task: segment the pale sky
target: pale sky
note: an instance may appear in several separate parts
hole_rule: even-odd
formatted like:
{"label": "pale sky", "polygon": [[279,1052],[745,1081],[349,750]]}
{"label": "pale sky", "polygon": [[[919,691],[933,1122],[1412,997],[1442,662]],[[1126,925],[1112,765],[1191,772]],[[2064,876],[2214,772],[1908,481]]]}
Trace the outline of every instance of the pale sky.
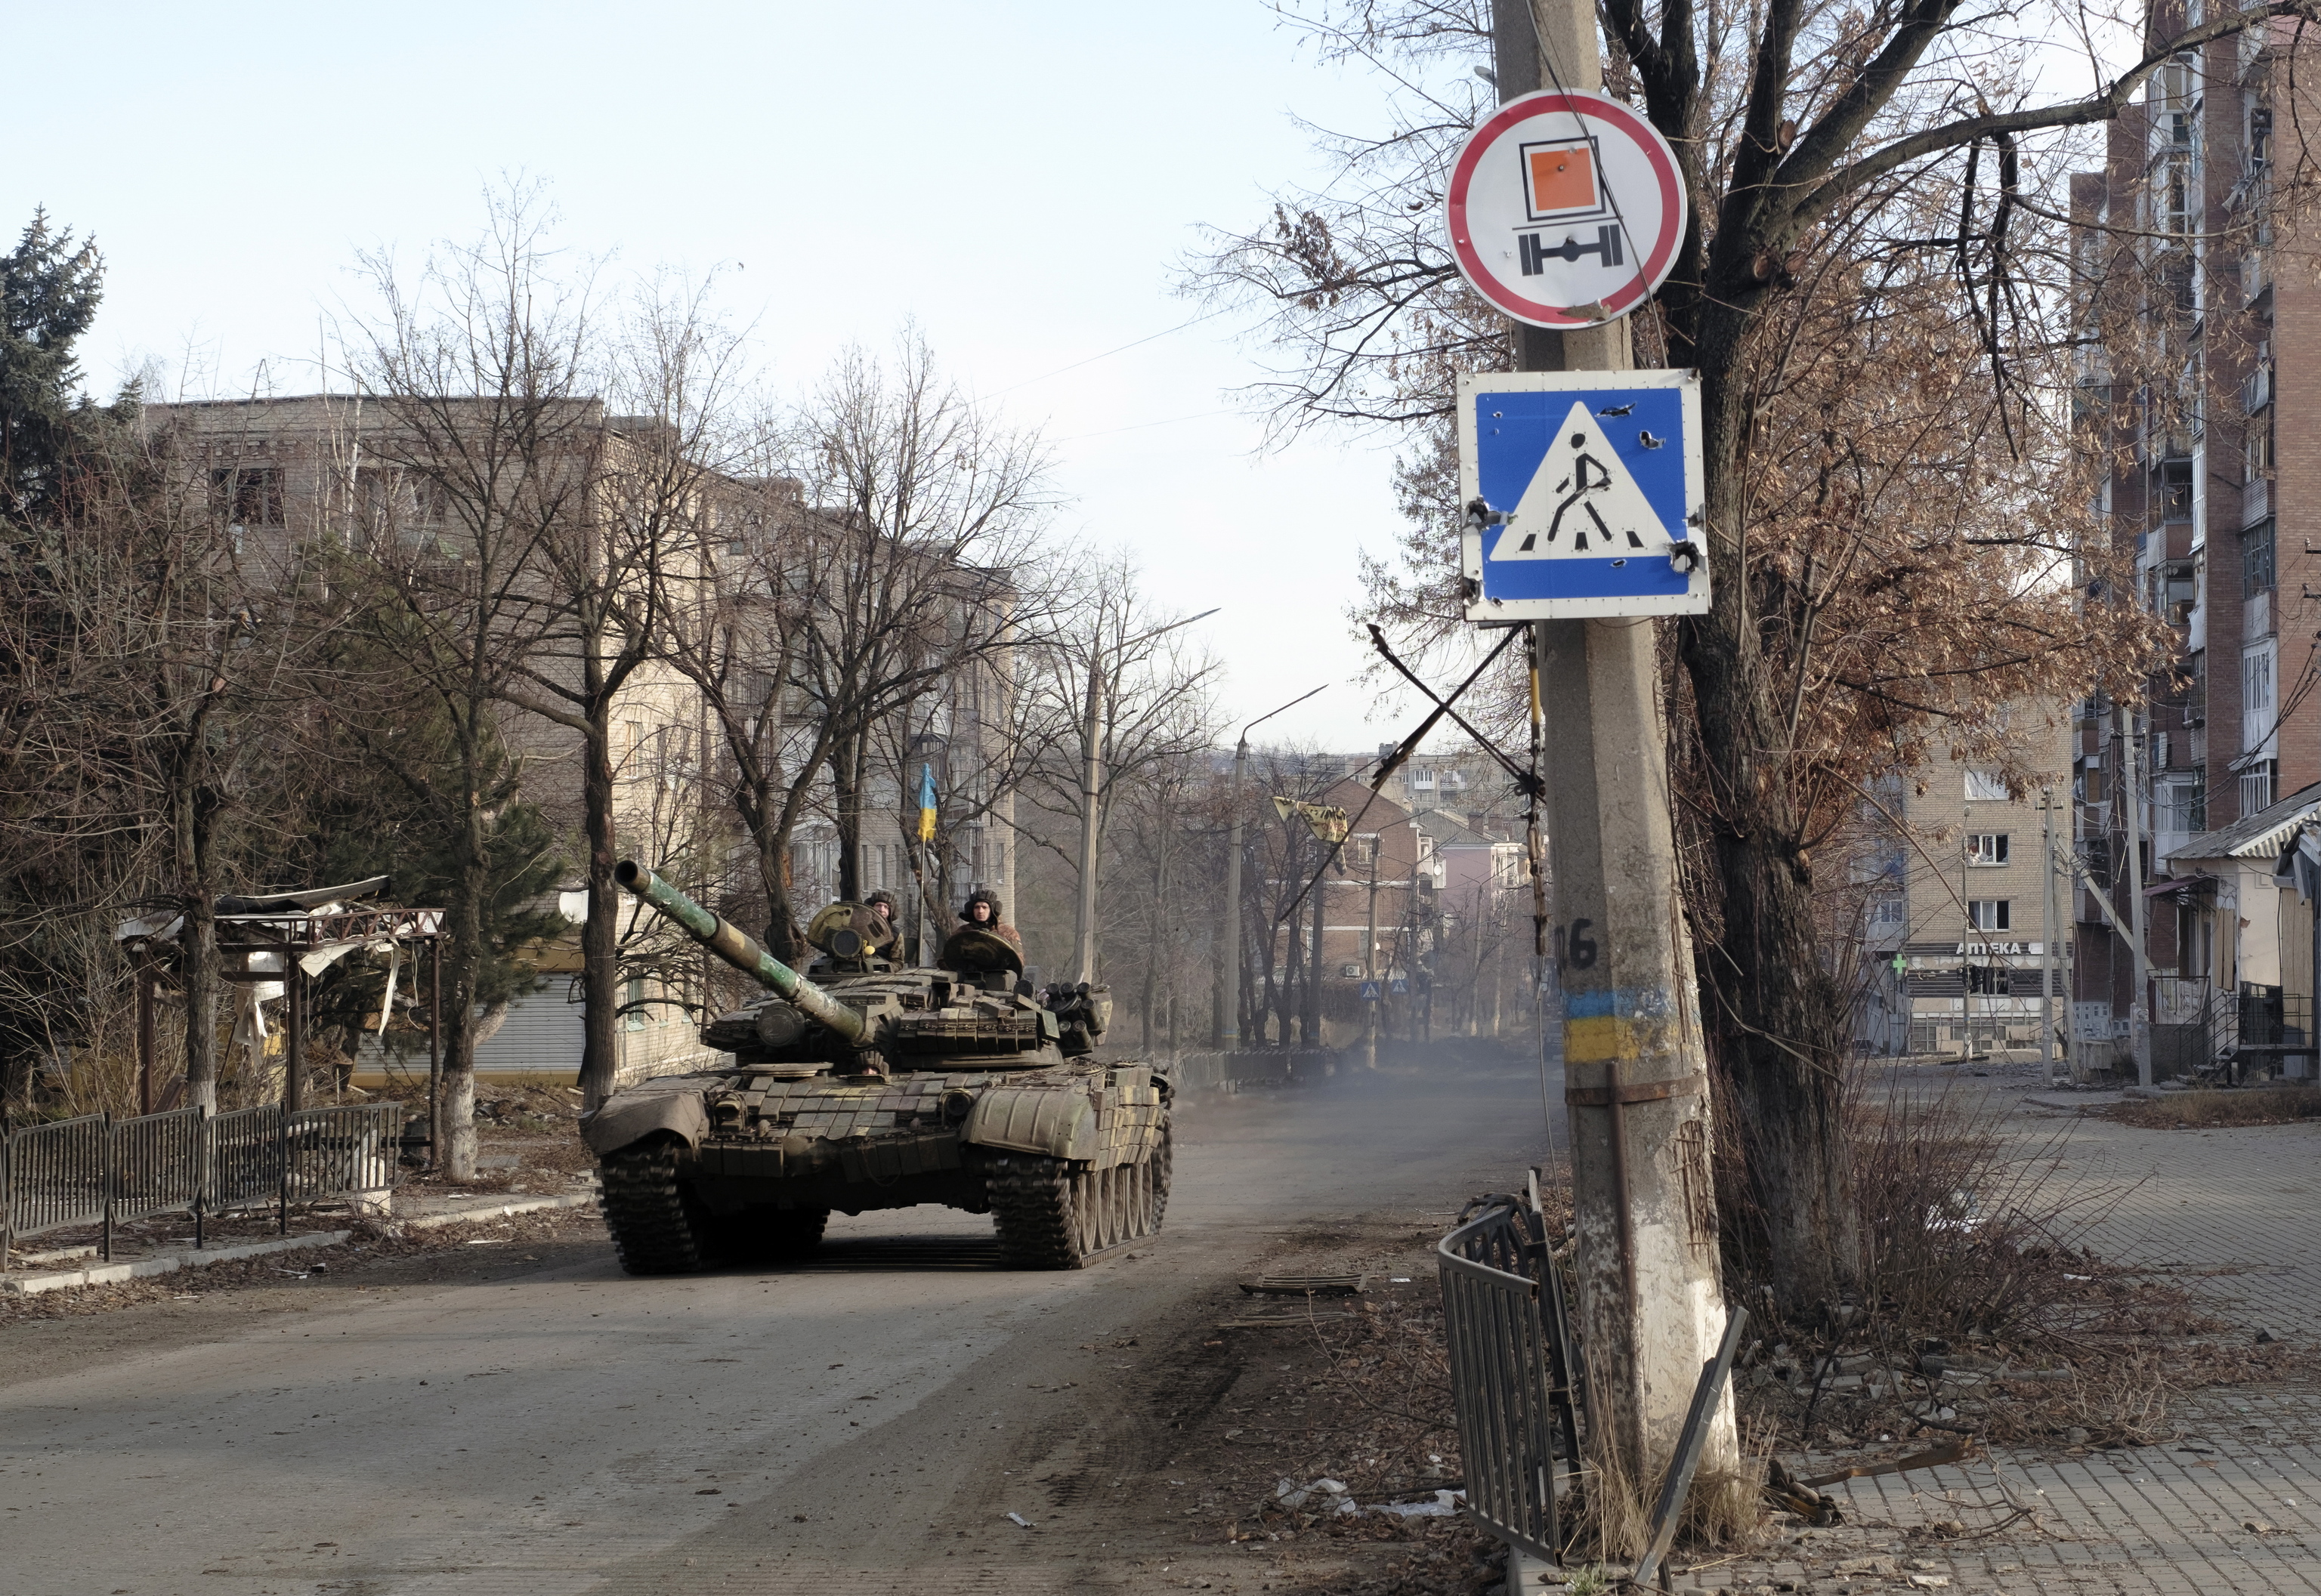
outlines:
{"label": "pale sky", "polygon": [[1384,552],[1397,531],[1386,440],[1315,437],[1270,453],[1230,391],[1258,375],[1238,317],[1217,317],[1059,375],[1048,375],[1199,315],[1172,287],[1201,222],[1254,224],[1271,189],[1322,172],[1295,115],[1342,129],[1379,124],[1380,84],[1318,64],[1255,0],[1199,0],[1156,11],[993,0],[972,5],[665,3],[651,6],[411,0],[386,10],[248,4],[11,7],[6,32],[16,70],[0,108],[0,230],[10,241],[38,204],[107,256],[106,301],[83,348],[92,388],[104,394],[150,357],[191,377],[191,397],[249,393],[261,367],[273,392],[314,391],[322,317],[362,302],[354,254],[384,245],[414,260],[433,239],[472,237],[483,221],[483,190],[511,172],[545,178],[574,250],[614,256],[614,270],[722,269],[725,309],[753,333],[774,381],[803,386],[849,341],[881,347],[915,318],[949,372],[1054,440],[1068,505],[1059,530],[1133,549],[1156,595],[1183,612],[1224,606],[1195,629],[1229,667],[1222,702],[1236,723],[1326,680],[1338,685],[1259,734],[1365,750],[1400,729],[1373,722],[1348,621],[1360,548]]}

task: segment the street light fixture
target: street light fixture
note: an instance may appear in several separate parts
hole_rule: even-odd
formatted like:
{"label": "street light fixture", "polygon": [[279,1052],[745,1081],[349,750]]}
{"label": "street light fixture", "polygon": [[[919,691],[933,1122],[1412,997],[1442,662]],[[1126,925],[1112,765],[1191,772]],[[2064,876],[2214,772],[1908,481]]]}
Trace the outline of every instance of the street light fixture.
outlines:
{"label": "street light fixture", "polygon": [[[1084,765],[1081,790],[1082,821],[1079,861],[1079,871],[1072,981],[1085,983],[1096,979],[1097,859],[1098,840],[1097,803],[1101,790],[1100,740],[1104,689],[1104,651],[1100,624],[1092,646],[1083,725]],[[1115,654],[1219,612],[1221,605],[1121,640],[1115,645]]]}
{"label": "street light fixture", "polygon": [[1242,815],[1241,803],[1244,771],[1249,750],[1248,733],[1256,726],[1321,693],[1330,685],[1325,683],[1243,725],[1235,751],[1230,801],[1231,818],[1224,948],[1225,980],[1224,1024],[1220,1045],[1226,1050],[1236,1050],[1240,1043],[1241,968],[1239,964],[1241,918]]}

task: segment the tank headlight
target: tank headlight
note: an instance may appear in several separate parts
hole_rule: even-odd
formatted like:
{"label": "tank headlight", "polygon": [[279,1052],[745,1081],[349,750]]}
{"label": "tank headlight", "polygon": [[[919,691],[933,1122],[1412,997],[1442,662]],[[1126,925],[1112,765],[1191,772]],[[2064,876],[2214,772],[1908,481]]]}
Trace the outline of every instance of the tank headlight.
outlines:
{"label": "tank headlight", "polygon": [[940,1102],[941,1111],[945,1120],[951,1123],[962,1121],[972,1111],[976,1100],[974,1093],[960,1088],[951,1088],[943,1093]]}

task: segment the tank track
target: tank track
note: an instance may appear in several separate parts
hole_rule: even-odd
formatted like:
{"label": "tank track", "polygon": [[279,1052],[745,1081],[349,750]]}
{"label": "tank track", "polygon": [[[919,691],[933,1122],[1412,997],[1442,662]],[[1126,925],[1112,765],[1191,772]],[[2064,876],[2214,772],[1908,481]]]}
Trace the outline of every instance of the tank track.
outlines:
{"label": "tank track", "polygon": [[[1012,1268],[1053,1270],[1079,1269],[1092,1255],[1158,1232],[1164,1218],[1171,1172],[1170,1134],[1164,1120],[1157,1146],[1143,1165],[1072,1174],[1061,1160],[1015,1155],[994,1163],[985,1181],[1003,1262]],[[1149,1217],[1141,1224],[1117,1222],[1137,1206],[1139,1183]],[[1091,1222],[1090,1204],[1105,1203],[1113,1223]]]}
{"label": "tank track", "polygon": [[1171,1129],[1165,1117],[1160,1127],[1158,1141],[1151,1160],[1150,1217],[1148,1233],[1156,1233],[1162,1228],[1170,1189],[1173,1159]]}
{"label": "tank track", "polygon": [[702,1242],[692,1209],[678,1180],[676,1144],[664,1141],[623,1148],[600,1160],[603,1211],[618,1259],[625,1273],[642,1275],[691,1273],[704,1263]]}
{"label": "tank track", "polygon": [[1084,1262],[1074,1201],[1079,1183],[1059,1160],[1029,1156],[1015,1156],[995,1162],[986,1182],[1003,1263],[1009,1267],[1025,1269],[1076,1269]]}

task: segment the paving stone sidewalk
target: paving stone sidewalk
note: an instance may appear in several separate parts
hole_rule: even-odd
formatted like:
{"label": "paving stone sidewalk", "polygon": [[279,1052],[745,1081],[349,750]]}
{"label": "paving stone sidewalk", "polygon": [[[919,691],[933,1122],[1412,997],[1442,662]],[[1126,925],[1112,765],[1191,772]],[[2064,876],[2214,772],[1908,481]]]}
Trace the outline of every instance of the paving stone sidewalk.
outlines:
{"label": "paving stone sidewalk", "polygon": [[[1779,1556],[1680,1570],[1674,1589],[1689,1591],[1842,1593],[1919,1590],[1966,1592],[2116,1592],[2120,1596],[2321,1591],[2321,1384],[2211,1390],[2180,1400],[2171,1411],[2179,1437],[2161,1446],[2076,1456],[2005,1447],[1967,1466],[1854,1481],[1830,1489],[1846,1510],[1846,1528],[1797,1533]],[[2142,1267],[2185,1286],[2209,1311],[2248,1331],[2308,1340],[2321,1319],[2321,1231],[2311,1198],[2321,1187],[2321,1123],[2212,1129],[2146,1129],[2073,1113],[2067,1096],[2031,1101],[2035,1081],[1998,1078],[1989,1087],[2022,1098],[2014,1120],[2026,1149],[2041,1148],[2089,1193],[2122,1193],[2089,1229],[2087,1243],[2102,1257]]]}

